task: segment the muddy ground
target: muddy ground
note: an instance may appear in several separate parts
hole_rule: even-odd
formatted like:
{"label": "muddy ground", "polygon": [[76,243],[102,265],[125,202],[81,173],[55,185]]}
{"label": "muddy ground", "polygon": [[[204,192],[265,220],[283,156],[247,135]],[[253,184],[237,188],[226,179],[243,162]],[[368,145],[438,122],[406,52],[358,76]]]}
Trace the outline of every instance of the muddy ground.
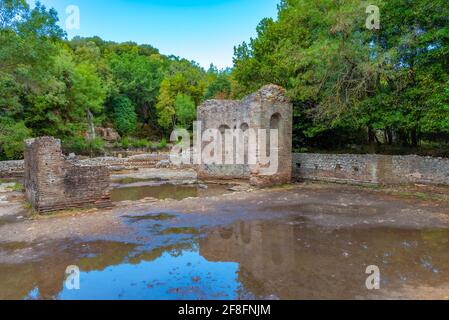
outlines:
{"label": "muddy ground", "polygon": [[[96,298],[179,299],[189,298],[200,299],[391,299],[449,299],[449,201],[443,187],[425,191],[423,186],[390,189],[370,188],[336,184],[303,183],[264,190],[254,190],[245,185],[234,186],[231,193],[203,198],[188,198],[180,201],[149,199],[117,203],[114,208],[106,210],[70,211],[46,217],[28,216],[19,192],[6,193],[8,204],[0,204],[0,253],[0,298],[13,299],[35,298],[42,299]],[[107,270],[115,275],[111,279],[119,283],[115,292],[113,286],[107,291],[92,287],[76,294],[66,291],[63,286],[65,266],[78,264],[86,275],[86,287],[101,282]],[[378,265],[383,273],[381,290],[371,291],[365,288],[366,268],[370,265]],[[137,280],[124,280],[122,275],[131,265]],[[146,272],[153,269],[155,273],[167,269],[168,274],[149,279]]]}

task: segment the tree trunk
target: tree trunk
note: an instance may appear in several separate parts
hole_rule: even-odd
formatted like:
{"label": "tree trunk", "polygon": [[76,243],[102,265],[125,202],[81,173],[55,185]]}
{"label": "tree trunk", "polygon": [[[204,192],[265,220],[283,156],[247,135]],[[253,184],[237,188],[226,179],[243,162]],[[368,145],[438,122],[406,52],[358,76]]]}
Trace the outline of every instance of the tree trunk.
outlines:
{"label": "tree trunk", "polygon": [[88,127],[89,129],[88,134],[88,138],[89,140],[93,140],[96,138],[94,122],[93,121],[93,115],[89,109],[87,111]]}
{"label": "tree trunk", "polygon": [[371,153],[375,153],[375,141],[376,139],[375,134],[372,128],[372,127],[369,126],[368,129],[368,134],[369,152]]}
{"label": "tree trunk", "polygon": [[417,129],[416,127],[411,130],[411,139],[412,145],[413,147],[417,147],[418,145],[418,138]]}

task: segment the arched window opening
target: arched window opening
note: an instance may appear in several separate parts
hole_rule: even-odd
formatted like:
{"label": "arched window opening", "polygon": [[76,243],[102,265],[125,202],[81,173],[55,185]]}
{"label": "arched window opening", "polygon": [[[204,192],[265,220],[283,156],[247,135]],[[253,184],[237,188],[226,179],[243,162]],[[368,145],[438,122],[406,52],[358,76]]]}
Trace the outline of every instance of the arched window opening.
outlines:
{"label": "arched window opening", "polygon": [[[272,115],[270,119],[270,124],[269,129],[272,130],[278,130],[278,135],[281,136],[281,121],[282,119],[280,114],[278,113],[276,113]],[[270,156],[271,156],[271,152],[270,148],[271,144],[271,132],[270,130],[267,134],[267,155]]]}

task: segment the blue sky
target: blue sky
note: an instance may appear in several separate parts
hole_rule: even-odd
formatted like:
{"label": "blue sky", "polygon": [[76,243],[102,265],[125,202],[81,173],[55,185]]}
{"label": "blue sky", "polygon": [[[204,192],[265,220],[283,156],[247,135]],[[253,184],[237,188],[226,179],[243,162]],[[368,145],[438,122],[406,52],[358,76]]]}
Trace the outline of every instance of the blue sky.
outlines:
{"label": "blue sky", "polygon": [[40,0],[45,6],[55,8],[59,14],[61,25],[65,30],[66,10],[67,6],[72,5],[78,6],[80,10],[80,29],[68,31],[69,39],[76,35],[85,36],[99,36],[104,39],[120,42],[131,41],[150,44],[159,49],[164,54],[172,54],[196,61],[206,68],[212,63],[221,68],[232,66],[233,47],[255,35],[256,26],[263,17],[276,17],[278,0]]}

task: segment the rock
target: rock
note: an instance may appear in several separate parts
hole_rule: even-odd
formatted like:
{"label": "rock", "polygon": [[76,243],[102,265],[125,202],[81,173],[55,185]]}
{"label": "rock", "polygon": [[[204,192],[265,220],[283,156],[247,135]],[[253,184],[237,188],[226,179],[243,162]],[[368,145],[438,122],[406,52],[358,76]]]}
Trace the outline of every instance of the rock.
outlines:
{"label": "rock", "polygon": [[95,129],[97,135],[98,135],[105,140],[109,142],[115,142],[119,140],[120,140],[120,135],[112,128],[101,128],[101,127]]}
{"label": "rock", "polygon": [[15,183],[2,183],[4,184],[0,184],[0,193],[4,193],[12,191],[10,190],[15,187]]}
{"label": "rock", "polygon": [[208,189],[209,187],[207,185],[203,184],[199,184],[198,187],[201,189]]}
{"label": "rock", "polygon": [[7,204],[8,202],[6,196],[0,196],[0,204]]}
{"label": "rock", "polygon": [[156,165],[156,168],[169,168],[171,164],[170,160],[163,160],[159,161]]}

